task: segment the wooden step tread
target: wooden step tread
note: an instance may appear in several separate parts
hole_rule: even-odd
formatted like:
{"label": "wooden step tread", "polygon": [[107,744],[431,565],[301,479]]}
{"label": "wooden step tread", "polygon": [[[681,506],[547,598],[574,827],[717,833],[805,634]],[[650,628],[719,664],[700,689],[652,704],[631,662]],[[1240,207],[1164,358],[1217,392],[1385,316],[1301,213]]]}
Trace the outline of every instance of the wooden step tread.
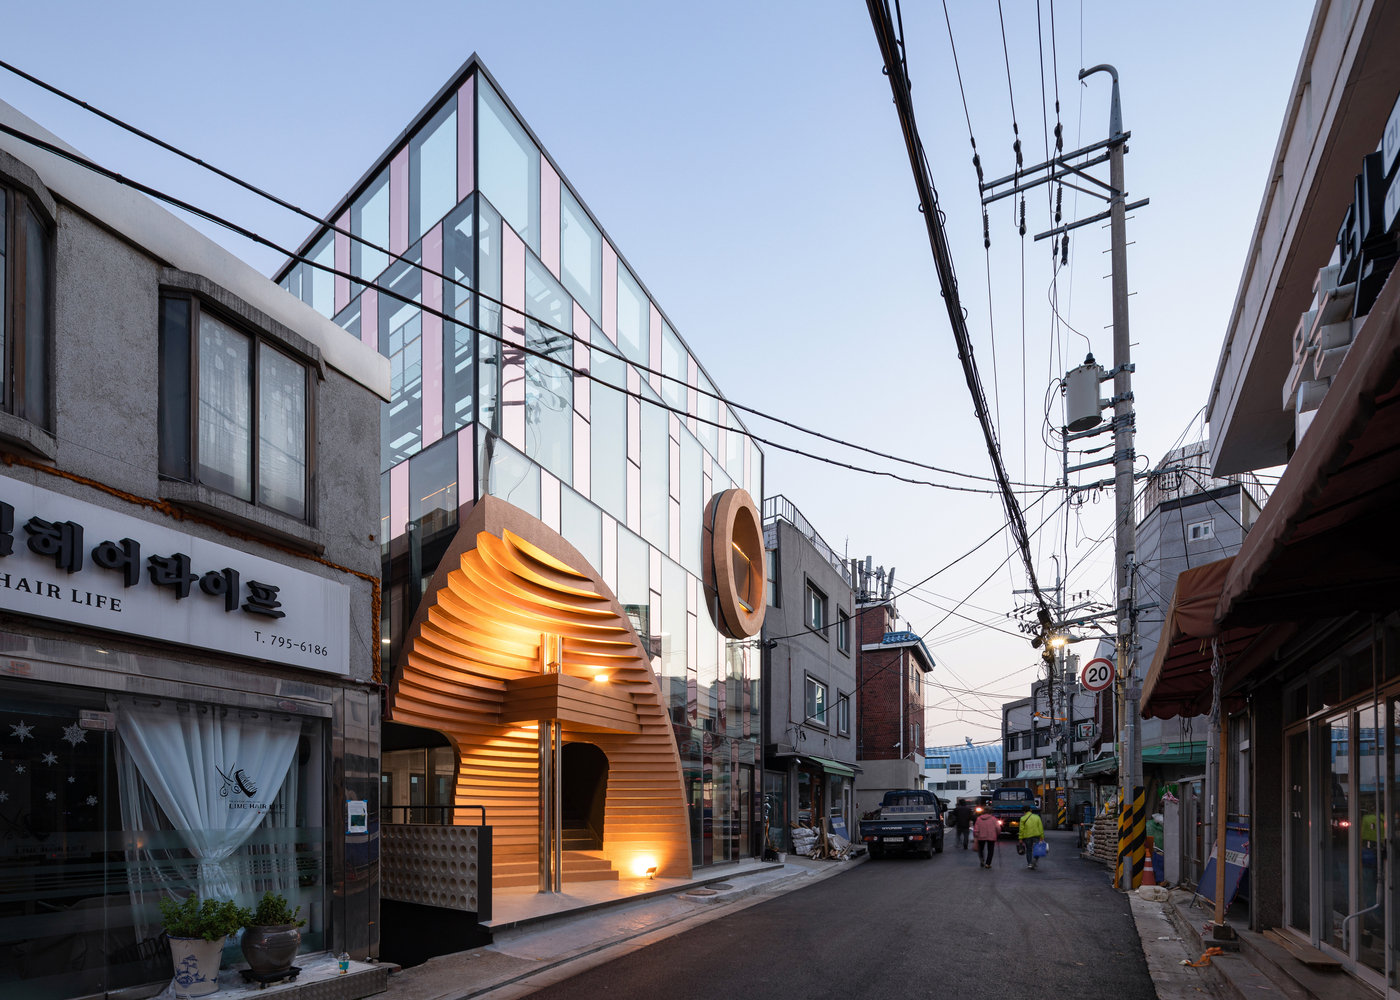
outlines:
{"label": "wooden step tread", "polygon": [[1265,937],[1284,948],[1295,958],[1304,964],[1316,968],[1341,968],[1341,962],[1309,944],[1278,928],[1272,928],[1262,931]]}

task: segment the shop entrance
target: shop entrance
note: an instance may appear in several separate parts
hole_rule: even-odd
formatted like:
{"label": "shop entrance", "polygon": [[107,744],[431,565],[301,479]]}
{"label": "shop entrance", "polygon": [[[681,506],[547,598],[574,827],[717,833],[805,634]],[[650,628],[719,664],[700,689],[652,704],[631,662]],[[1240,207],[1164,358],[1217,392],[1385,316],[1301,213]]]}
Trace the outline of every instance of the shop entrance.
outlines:
{"label": "shop entrance", "polygon": [[605,753],[593,743],[565,743],[562,751],[561,782],[563,850],[568,851],[600,851],[603,847],[605,832],[605,807],[609,765]]}

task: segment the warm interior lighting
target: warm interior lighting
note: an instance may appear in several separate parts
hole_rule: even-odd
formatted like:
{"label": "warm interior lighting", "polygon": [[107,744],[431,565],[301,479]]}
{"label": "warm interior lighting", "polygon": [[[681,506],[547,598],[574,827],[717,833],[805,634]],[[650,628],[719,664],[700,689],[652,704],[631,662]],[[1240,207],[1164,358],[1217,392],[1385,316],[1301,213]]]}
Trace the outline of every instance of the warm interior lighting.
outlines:
{"label": "warm interior lighting", "polygon": [[605,683],[609,681],[609,675],[600,673],[596,675],[593,679],[598,682],[602,682]]}
{"label": "warm interior lighting", "polygon": [[750,588],[751,570],[751,562],[737,544],[731,542],[734,557],[733,568],[733,574],[735,589],[738,599],[746,611],[753,611]]}

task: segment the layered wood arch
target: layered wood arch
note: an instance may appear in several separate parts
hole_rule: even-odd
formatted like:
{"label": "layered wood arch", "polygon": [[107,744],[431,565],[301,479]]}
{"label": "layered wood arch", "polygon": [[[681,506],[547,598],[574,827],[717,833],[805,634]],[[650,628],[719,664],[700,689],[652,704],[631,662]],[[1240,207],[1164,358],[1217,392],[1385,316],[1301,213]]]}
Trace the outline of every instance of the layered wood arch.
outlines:
{"label": "layered wood arch", "polygon": [[[439,730],[452,741],[460,758],[455,792],[458,807],[484,805],[493,831],[494,885],[536,885],[538,834],[537,719],[561,719],[566,740],[594,743],[606,754],[609,766],[602,857],[622,877],[638,876],[654,865],[662,876],[687,877],[691,874],[689,831],[680,760],[662,692],[643,646],[615,596],[579,552],[544,523],[504,501],[489,496],[459,511],[459,531],[433,578],[408,633],[389,690],[389,717],[397,722]],[[586,858],[565,858],[564,881],[608,876]],[[459,808],[456,823],[473,822],[476,811]],[[558,672],[544,672],[544,656],[558,657]],[[562,636],[562,656],[542,637]]]}

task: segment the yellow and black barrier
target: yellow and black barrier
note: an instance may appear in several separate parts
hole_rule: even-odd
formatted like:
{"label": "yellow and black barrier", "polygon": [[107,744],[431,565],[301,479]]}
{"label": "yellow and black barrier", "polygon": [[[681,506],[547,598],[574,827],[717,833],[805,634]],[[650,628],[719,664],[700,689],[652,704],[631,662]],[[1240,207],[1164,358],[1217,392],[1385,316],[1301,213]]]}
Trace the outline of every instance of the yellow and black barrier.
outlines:
{"label": "yellow and black barrier", "polygon": [[1058,798],[1057,821],[1059,830],[1068,829],[1068,815],[1065,796],[1061,794]]}
{"label": "yellow and black barrier", "polygon": [[1132,886],[1134,890],[1140,887],[1145,861],[1146,839],[1146,814],[1145,787],[1136,786],[1134,792],[1131,828],[1129,834],[1129,851],[1132,867]]}

